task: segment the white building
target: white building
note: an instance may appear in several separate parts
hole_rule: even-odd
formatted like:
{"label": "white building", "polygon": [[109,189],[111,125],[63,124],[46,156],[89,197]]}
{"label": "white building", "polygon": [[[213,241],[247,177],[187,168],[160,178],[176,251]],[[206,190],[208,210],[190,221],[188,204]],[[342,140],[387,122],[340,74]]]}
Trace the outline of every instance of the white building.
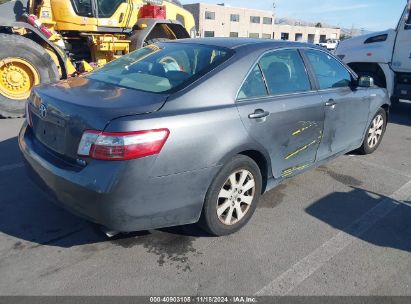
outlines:
{"label": "white building", "polygon": [[274,24],[274,18],[273,13],[269,11],[232,7],[227,6],[201,3],[183,5],[184,8],[191,12],[194,16],[199,37],[239,37],[262,38],[318,43],[327,39],[340,39],[341,30],[337,28],[324,28],[304,26],[295,26]]}

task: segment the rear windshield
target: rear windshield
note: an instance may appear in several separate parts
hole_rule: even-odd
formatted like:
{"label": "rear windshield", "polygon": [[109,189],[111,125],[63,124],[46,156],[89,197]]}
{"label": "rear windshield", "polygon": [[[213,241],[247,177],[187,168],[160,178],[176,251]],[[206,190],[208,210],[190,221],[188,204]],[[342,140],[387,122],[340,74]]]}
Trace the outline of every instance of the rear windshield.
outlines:
{"label": "rear windshield", "polygon": [[178,90],[204,75],[228,59],[232,55],[232,51],[228,49],[195,44],[171,43],[161,43],[148,46],[126,55],[89,74],[87,77],[93,79],[128,88],[157,93],[173,92]]}

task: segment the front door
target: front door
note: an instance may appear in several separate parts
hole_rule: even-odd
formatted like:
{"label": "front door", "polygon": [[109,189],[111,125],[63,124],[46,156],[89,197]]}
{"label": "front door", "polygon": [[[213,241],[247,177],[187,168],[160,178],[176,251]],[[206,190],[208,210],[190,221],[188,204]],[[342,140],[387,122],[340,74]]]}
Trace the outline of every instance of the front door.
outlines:
{"label": "front door", "polygon": [[291,176],[309,167],[315,162],[317,149],[321,140],[321,135],[323,130],[324,106],[321,97],[314,91],[300,53],[297,49],[283,49],[267,53],[253,69],[247,78],[239,93],[237,107],[243,122],[253,139],[263,146],[270,155],[272,167],[272,173],[275,178]]}
{"label": "front door", "polygon": [[406,8],[402,17],[398,25],[396,43],[394,49],[392,64],[393,69],[398,72],[409,72],[411,69],[411,16],[410,3]]}
{"label": "front door", "polygon": [[325,107],[325,118],[323,138],[317,154],[317,160],[321,160],[351,148],[357,148],[361,145],[363,138],[365,129],[367,125],[370,112],[370,98],[368,89],[364,88],[356,88],[352,85],[354,80],[348,69],[328,53],[318,50],[308,49],[304,51],[308,60],[311,65],[316,78],[318,87]]}

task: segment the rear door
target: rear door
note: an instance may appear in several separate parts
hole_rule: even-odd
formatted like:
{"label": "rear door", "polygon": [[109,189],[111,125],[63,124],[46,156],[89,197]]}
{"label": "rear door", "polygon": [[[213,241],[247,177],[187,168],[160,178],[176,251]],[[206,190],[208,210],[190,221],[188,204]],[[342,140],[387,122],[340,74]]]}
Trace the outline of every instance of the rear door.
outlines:
{"label": "rear door", "polygon": [[262,145],[270,155],[274,177],[288,177],[308,167],[315,162],[317,149],[321,140],[324,116],[324,107],[322,99],[314,90],[298,49],[281,49],[266,53],[253,68],[239,92],[237,105],[242,121],[253,139]]}
{"label": "rear door", "polygon": [[358,88],[353,85],[354,79],[347,68],[329,53],[320,50],[310,49],[305,49],[304,53],[315,75],[325,109],[325,118],[323,139],[318,151],[317,159],[321,160],[333,155],[351,148],[358,148],[363,139],[365,129],[367,125],[370,109],[370,97],[367,88]]}

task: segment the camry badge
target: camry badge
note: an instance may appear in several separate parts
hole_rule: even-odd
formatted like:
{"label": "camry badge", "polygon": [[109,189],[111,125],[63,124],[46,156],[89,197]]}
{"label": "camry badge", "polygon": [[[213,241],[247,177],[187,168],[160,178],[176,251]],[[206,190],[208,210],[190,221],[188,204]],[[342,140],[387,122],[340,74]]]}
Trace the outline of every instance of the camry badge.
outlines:
{"label": "camry badge", "polygon": [[47,114],[47,107],[46,105],[42,103],[39,108],[39,113],[42,119],[43,117],[43,119],[46,118]]}

